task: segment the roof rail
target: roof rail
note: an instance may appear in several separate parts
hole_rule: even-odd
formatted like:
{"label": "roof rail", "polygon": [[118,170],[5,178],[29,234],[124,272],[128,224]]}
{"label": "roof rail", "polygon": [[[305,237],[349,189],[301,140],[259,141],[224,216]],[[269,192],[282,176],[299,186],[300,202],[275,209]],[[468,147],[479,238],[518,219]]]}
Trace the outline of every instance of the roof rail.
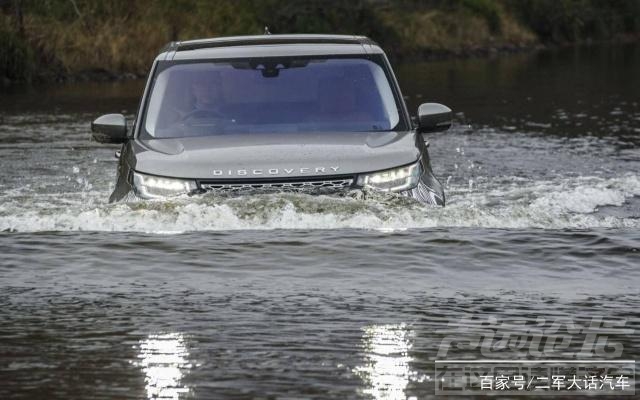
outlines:
{"label": "roof rail", "polygon": [[168,43],[163,47],[161,48],[160,53],[171,51],[175,51],[177,49],[179,42],[173,41]]}
{"label": "roof rail", "polygon": [[331,35],[298,35],[289,34],[285,35],[265,35],[225,37],[193,40],[178,42],[169,42],[160,52],[173,51],[184,51],[208,48],[239,46],[253,45],[284,44],[376,44],[370,39],[363,36]]}

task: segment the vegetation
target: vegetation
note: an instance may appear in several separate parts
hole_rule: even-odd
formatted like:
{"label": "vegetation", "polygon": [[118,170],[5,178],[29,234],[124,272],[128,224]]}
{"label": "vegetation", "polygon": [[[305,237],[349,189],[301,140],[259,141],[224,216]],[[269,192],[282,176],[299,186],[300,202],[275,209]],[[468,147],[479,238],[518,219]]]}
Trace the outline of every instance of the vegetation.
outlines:
{"label": "vegetation", "polygon": [[0,21],[0,77],[10,80],[21,81],[28,80],[31,76],[34,63],[32,50],[25,40],[13,29],[9,25],[7,18],[2,18]]}
{"label": "vegetation", "polygon": [[70,76],[111,77],[125,74],[144,75],[152,58],[161,46],[171,40],[241,34],[261,34],[267,25],[272,33],[354,33],[367,35],[375,39],[394,57],[418,57],[452,54],[471,54],[506,49],[525,48],[548,43],[572,43],[593,40],[610,40],[622,37],[636,37],[640,29],[640,0],[348,0],[135,0],[0,0],[0,78],[5,81],[62,80]]}

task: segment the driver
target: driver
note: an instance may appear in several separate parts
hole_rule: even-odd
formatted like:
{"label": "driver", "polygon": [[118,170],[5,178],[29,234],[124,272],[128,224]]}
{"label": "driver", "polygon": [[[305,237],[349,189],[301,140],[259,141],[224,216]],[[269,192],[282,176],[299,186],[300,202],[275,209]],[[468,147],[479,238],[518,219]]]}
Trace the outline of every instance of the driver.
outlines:
{"label": "driver", "polygon": [[190,91],[192,99],[192,109],[189,113],[221,115],[222,95],[222,88],[221,79],[218,73],[209,72],[196,75],[192,81],[190,87]]}

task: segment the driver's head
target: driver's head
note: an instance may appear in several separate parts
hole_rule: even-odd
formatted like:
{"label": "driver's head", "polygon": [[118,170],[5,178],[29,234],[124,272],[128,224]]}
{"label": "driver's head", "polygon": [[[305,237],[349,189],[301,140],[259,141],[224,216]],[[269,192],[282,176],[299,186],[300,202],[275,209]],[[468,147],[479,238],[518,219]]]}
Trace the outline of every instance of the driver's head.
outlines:
{"label": "driver's head", "polygon": [[200,73],[195,76],[191,83],[191,93],[194,99],[194,106],[197,108],[204,108],[202,109],[212,108],[219,105],[221,98],[221,92],[222,88],[219,74],[210,72],[206,73]]}

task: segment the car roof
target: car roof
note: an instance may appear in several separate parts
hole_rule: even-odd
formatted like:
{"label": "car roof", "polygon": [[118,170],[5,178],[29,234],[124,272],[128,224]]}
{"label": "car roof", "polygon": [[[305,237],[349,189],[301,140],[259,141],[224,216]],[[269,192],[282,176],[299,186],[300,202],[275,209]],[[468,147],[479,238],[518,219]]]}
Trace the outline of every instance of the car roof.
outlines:
{"label": "car roof", "polygon": [[224,58],[274,56],[320,55],[359,54],[382,54],[380,47],[373,41],[366,36],[344,35],[294,34],[268,35],[237,36],[201,39],[175,42],[171,42],[164,47],[158,58],[164,60],[179,60],[217,58]]}

